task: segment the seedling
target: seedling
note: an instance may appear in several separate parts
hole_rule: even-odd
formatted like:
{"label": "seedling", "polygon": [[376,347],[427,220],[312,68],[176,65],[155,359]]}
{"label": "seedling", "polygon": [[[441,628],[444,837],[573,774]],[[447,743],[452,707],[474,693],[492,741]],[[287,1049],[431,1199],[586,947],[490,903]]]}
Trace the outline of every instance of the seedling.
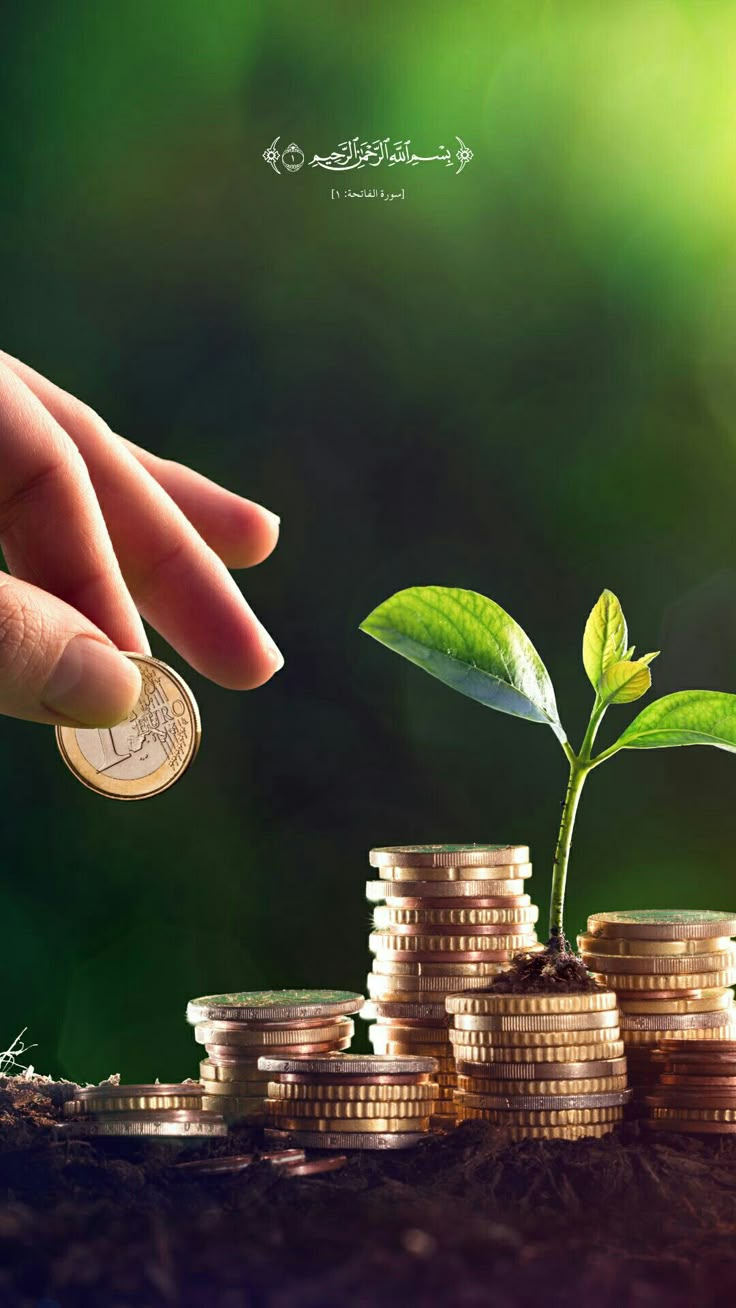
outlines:
{"label": "seedling", "polygon": [[628,644],[627,625],[618,598],[605,589],[587,620],[583,641],[583,664],[594,691],[593,708],[579,751],[574,750],[561,723],[551,679],[537,651],[521,627],[497,603],[475,592],[444,587],[417,587],[401,591],[375,609],[361,625],[361,629],[456,690],[491,708],[551,727],[569,764],[569,778],[553,862],[548,949],[565,953],[564,900],[574,823],[581,794],[589,773],[623,749],[649,749],[703,743],[736,753],[736,695],[702,690],[681,691],[656,700],[643,709],[614,743],[594,756],[592,747],[608,707],[635,702],[651,688],[651,664],[657,652],[634,658],[635,648]]}

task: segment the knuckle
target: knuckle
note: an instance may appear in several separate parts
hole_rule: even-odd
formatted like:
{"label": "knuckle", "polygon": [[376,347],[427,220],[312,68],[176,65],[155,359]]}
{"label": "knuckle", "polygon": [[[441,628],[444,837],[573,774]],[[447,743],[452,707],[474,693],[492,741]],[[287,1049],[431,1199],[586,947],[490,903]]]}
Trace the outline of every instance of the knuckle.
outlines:
{"label": "knuckle", "polygon": [[41,653],[44,643],[44,626],[41,612],[25,601],[15,586],[10,582],[0,585],[0,679],[5,685],[18,682],[26,676],[30,667]]}

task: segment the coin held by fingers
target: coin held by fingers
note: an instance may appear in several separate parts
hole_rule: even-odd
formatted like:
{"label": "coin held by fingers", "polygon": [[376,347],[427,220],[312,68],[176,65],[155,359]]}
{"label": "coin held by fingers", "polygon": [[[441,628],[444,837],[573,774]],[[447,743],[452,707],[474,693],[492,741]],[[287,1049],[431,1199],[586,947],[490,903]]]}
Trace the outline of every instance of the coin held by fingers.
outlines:
{"label": "coin held by fingers", "polygon": [[173,785],[183,774],[196,756],[201,736],[200,717],[194,696],[180,675],[163,662],[150,656],[132,653],[125,656],[137,667],[142,683],[140,697],[129,715],[116,726],[94,728],[63,726],[56,727],[57,745],[64,761],[79,781],[98,794],[121,800],[134,800],[152,797]]}

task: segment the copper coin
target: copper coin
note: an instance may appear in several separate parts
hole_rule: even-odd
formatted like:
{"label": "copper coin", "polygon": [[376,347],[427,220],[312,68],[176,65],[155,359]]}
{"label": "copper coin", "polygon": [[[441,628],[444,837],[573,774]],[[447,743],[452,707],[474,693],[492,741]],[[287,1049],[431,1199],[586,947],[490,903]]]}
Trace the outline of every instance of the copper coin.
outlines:
{"label": "copper coin", "polygon": [[621,1031],[649,1031],[682,1030],[733,1027],[734,1015],[727,1009],[705,1012],[683,1013],[678,1014],[638,1015],[622,1013],[619,1018]]}
{"label": "copper coin", "polygon": [[[413,962],[438,963],[442,961],[453,962],[490,962],[502,964],[507,964],[519,953],[541,952],[544,947],[540,944],[521,949],[507,950],[493,950],[453,951],[443,952],[442,950],[430,952],[412,950],[409,956]],[[376,949],[372,949],[378,960],[389,960],[399,951],[383,950],[379,953]]]}
{"label": "copper coin", "polygon": [[355,1033],[353,1019],[346,1018],[323,1024],[320,1028],[311,1028],[303,1033],[298,1031],[286,1032],[280,1029],[261,1031],[246,1029],[236,1023],[200,1023],[194,1027],[194,1039],[201,1044],[231,1045],[246,1051],[266,1051],[271,1048],[280,1048],[307,1042],[317,1044],[350,1037]]}
{"label": "copper coin", "polygon": [[[324,1054],[348,1049],[351,1042],[348,1038],[340,1040],[323,1042],[316,1044],[297,1044],[280,1047],[269,1047],[268,1054],[272,1057],[308,1057],[312,1055]],[[211,1061],[218,1063],[244,1061],[233,1056],[233,1052],[239,1046],[229,1045],[209,1045],[204,1046]],[[249,1046],[253,1051],[253,1060],[261,1056],[262,1052],[256,1047]]]}
{"label": "copper coin", "polygon": [[372,867],[377,867],[454,868],[478,866],[488,867],[496,865],[519,864],[529,862],[529,847],[524,845],[484,844],[428,844],[385,847],[375,847],[370,851],[369,862]]}
{"label": "copper coin", "polygon": [[383,901],[396,906],[421,908],[426,907],[445,907],[448,901],[458,900],[457,907],[468,906],[510,908],[531,906],[531,899],[528,893],[508,894],[507,889],[499,893],[490,894],[488,881],[441,882],[429,881],[392,882],[385,880],[373,880],[366,883],[366,896],[373,904]]}
{"label": "copper coin", "polygon": [[444,1003],[380,1001],[369,1001],[359,1015],[365,1020],[385,1019],[418,1021],[425,1020],[435,1023],[449,1021],[449,1016],[446,1011]]}
{"label": "copper coin", "polygon": [[715,1090],[694,1089],[690,1091],[683,1087],[673,1087],[669,1089],[662,1089],[656,1088],[645,1097],[646,1104],[650,1107],[689,1108],[736,1108],[736,1092],[727,1090]]}
{"label": "copper coin", "polygon": [[297,1177],[305,1177],[324,1174],[342,1169],[348,1161],[346,1155],[336,1154],[332,1156],[296,1164],[286,1169],[285,1174],[288,1178]]}
{"label": "copper coin", "polygon": [[427,1138],[427,1132],[375,1132],[351,1135],[345,1132],[336,1133],[317,1131],[286,1130],[268,1127],[265,1131],[266,1138],[281,1142],[296,1142],[306,1148],[315,1148],[337,1150],[348,1148],[352,1150],[391,1150],[412,1147]]}
{"label": "copper coin", "polygon": [[435,1060],[430,1057],[403,1056],[389,1057],[373,1054],[350,1054],[341,1056],[309,1057],[295,1060],[292,1056],[283,1057],[265,1056],[259,1060],[259,1071],[280,1074],[317,1074],[341,1080],[343,1076],[412,1076],[418,1074],[431,1074],[438,1070]]}
{"label": "copper coin", "polygon": [[736,1123],[713,1122],[683,1119],[660,1119],[646,1118],[642,1124],[648,1129],[671,1131],[688,1134],[731,1134],[736,1133]]}
{"label": "copper coin", "polygon": [[723,951],[710,954],[685,954],[677,956],[621,955],[583,953],[582,957],[585,964],[591,971],[619,975],[631,973],[652,976],[665,975],[669,978],[685,974],[705,975],[713,972],[730,970],[736,966],[736,953]]}
{"label": "copper coin", "polygon": [[710,1061],[723,1058],[727,1060],[736,1059],[736,1042],[721,1040],[715,1048],[710,1041],[701,1041],[693,1040],[684,1048],[680,1041],[667,1039],[660,1042],[660,1046],[663,1051],[673,1053],[680,1059],[685,1057],[689,1060],[697,1060],[699,1056]]}
{"label": "copper coin", "polygon": [[626,1073],[627,1063],[626,1056],[612,1059],[563,1062],[495,1063],[461,1059],[457,1061],[457,1073],[471,1077],[475,1075],[487,1078],[534,1080],[539,1079],[574,1079],[618,1075]]}
{"label": "copper coin", "polygon": [[681,1086],[685,1088],[701,1087],[705,1089],[722,1089],[731,1090],[736,1096],[736,1069],[733,1076],[683,1074],[674,1074],[667,1072],[659,1074],[659,1084],[663,1086]]}
{"label": "copper coin", "polygon": [[279,1083],[311,1086],[330,1085],[400,1085],[412,1086],[421,1085],[432,1085],[432,1080],[429,1074],[423,1073],[409,1075],[401,1074],[336,1075],[335,1073],[315,1074],[279,1073]]}
{"label": "copper coin", "polygon": [[254,1163],[267,1162],[275,1167],[289,1167],[305,1161],[306,1155],[302,1149],[284,1149],[276,1152],[259,1154],[235,1155],[190,1161],[174,1164],[176,1171],[188,1175],[223,1175],[238,1174],[251,1167]]}
{"label": "copper coin", "polygon": [[454,936],[481,936],[508,937],[523,944],[537,942],[533,923],[504,923],[478,924],[473,922],[449,923],[444,922],[434,923],[405,923],[390,921],[376,924],[377,930],[390,932],[393,936],[426,936],[431,935]]}

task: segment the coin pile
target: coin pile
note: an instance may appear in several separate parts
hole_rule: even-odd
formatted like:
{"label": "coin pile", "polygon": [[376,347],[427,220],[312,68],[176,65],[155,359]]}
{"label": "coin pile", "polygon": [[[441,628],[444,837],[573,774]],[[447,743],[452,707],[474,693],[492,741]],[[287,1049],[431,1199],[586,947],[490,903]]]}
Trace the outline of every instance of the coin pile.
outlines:
{"label": "coin pile", "polygon": [[625,1056],[619,1033],[615,993],[603,989],[579,994],[548,995],[471,992],[448,996],[446,1003],[453,1020],[451,1035],[458,1071],[457,1106],[458,1120],[483,1119],[505,1129],[513,1140],[528,1138],[575,1138],[607,1135],[621,1119],[628,1099]]}
{"label": "coin pile", "polygon": [[399,1056],[412,1055],[436,1057],[438,1065],[439,1098],[432,1125],[438,1127],[454,1126],[456,1073],[444,1000],[448,993],[486,987],[518,951],[539,948],[534,928],[539,911],[523,888],[532,871],[528,846],[474,845],[433,845],[374,848],[369,859],[381,879],[367,882],[367,898],[376,906],[370,947],[375,959],[368,980],[369,1001],[361,1016],[375,1021],[368,1034],[376,1053]]}
{"label": "coin pile", "polygon": [[76,1090],[73,1098],[64,1103],[64,1114],[73,1120],[67,1126],[71,1134],[81,1136],[141,1137],[198,1139],[226,1135],[227,1124],[218,1113],[203,1110],[202,1088],[197,1082],[187,1081],[180,1084],[123,1085],[109,1082]]}
{"label": "coin pile", "polygon": [[621,1033],[626,1049],[630,1079],[638,1093],[651,1084],[656,1074],[651,1052],[663,1041],[717,1041],[732,1038],[736,1018],[730,986],[736,981],[736,943],[729,938],[736,934],[736,914],[706,910],[670,911],[641,911],[598,913],[588,919],[588,933],[577,938],[584,964],[595,974],[598,981],[616,991],[621,1012]]}
{"label": "coin pile", "polygon": [[438,1067],[434,1058],[364,1056],[355,1054],[299,1058],[262,1057],[258,1067],[270,1077],[265,1115],[271,1137],[300,1147],[342,1150],[380,1150],[405,1148],[419,1143],[430,1130],[430,1118],[437,1101],[438,1089],[432,1078]]}
{"label": "coin pile", "polygon": [[644,1099],[650,1114],[644,1125],[654,1130],[676,1131],[691,1134],[732,1134],[736,1132],[736,1042],[725,1040],[713,1041],[693,1040],[685,1045],[677,1040],[664,1040],[652,1057],[659,1077]]}
{"label": "coin pile", "polygon": [[202,1107],[220,1113],[228,1123],[244,1120],[255,1122],[261,1120],[269,1078],[258,1069],[258,1059],[266,1053],[291,1057],[346,1050],[355,1031],[351,1015],[357,1013],[365,1002],[362,995],[339,990],[275,990],[214,995],[192,1000],[187,1007],[187,1020],[194,1025],[196,1042],[204,1045],[208,1056],[200,1064]]}

